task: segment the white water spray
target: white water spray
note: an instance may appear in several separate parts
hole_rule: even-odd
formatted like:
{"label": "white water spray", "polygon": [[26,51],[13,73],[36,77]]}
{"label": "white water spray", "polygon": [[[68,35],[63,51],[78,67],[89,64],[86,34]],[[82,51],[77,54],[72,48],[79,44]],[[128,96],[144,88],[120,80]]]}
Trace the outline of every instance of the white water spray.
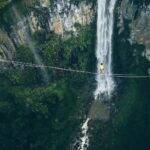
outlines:
{"label": "white water spray", "polygon": [[[113,78],[109,76],[112,72],[111,64],[112,62],[112,39],[114,19],[114,9],[116,1],[117,0],[98,0],[98,11],[97,16],[98,14],[97,23],[97,40],[96,55],[98,63],[97,64],[97,72],[100,73],[96,76],[97,86],[97,87],[94,93],[95,99],[103,97],[100,95],[106,95],[107,98],[109,98],[114,88],[114,83]],[[88,117],[87,120],[83,123],[82,130],[83,137],[80,138],[81,142],[79,149],[80,150],[86,150],[89,145],[88,128],[88,123],[90,119]],[[101,62],[104,66],[104,70],[103,74],[106,74],[102,76],[101,75],[100,66]]]}
{"label": "white water spray", "polygon": [[97,75],[96,79],[97,83],[97,87],[94,93],[95,99],[100,98],[98,97],[102,94],[105,95],[110,96],[114,88],[114,82],[112,77],[108,76],[108,75],[112,74],[112,65],[111,67],[112,59],[112,39],[114,19],[114,9],[116,1],[117,0],[98,0],[98,9],[97,28],[97,40],[96,55],[98,63],[97,64],[97,71],[100,75],[100,72],[101,74],[100,67],[101,62],[104,66],[104,72],[102,73],[106,74],[104,76],[98,75]]}
{"label": "white water spray", "polygon": [[82,137],[80,139],[81,143],[80,144],[80,148],[79,146],[78,150],[86,150],[89,145],[89,139],[87,131],[88,133],[88,124],[90,120],[90,118],[87,118],[85,122],[83,123],[82,128]]}

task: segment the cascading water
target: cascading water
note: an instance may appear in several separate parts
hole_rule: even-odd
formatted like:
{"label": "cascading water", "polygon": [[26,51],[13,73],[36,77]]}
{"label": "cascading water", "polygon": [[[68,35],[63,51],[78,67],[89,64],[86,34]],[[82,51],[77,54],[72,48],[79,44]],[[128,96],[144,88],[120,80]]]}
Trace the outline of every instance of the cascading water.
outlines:
{"label": "cascading water", "polygon": [[[19,31],[20,34],[22,38],[19,38],[19,35],[18,37],[19,41],[22,41],[26,43],[32,52],[34,56],[35,60],[38,63],[36,64],[43,65],[42,61],[39,55],[36,50],[35,44],[31,37],[29,33],[29,31],[27,27],[24,23],[24,19],[23,21],[20,15],[15,6],[13,6],[12,9],[15,17],[18,22],[18,27],[22,28],[21,29],[21,31]],[[41,67],[41,74],[45,83],[47,84],[49,80],[49,78],[46,70],[44,69],[46,68]]]}
{"label": "cascading water", "polygon": [[89,138],[87,133],[88,131],[88,124],[90,120],[90,118],[87,118],[85,122],[83,123],[82,128],[82,135],[83,135],[80,139],[80,145],[78,149],[79,150],[85,150],[89,145]]}
{"label": "cascading water", "polygon": [[[111,94],[114,88],[114,83],[113,79],[110,75],[112,74],[112,70],[111,66],[112,60],[112,42],[113,26],[114,20],[113,22],[114,17],[113,17],[116,0],[98,0],[98,7],[97,30],[97,45],[96,49],[97,65],[97,72],[100,73],[96,76],[97,86],[97,87],[94,93],[95,99],[96,101],[98,98],[102,100],[104,94],[107,99],[111,96]],[[90,118],[86,118],[88,119],[83,123],[82,130],[82,134],[84,135],[80,138],[81,142],[80,145],[79,150],[86,150],[89,144],[88,129],[88,124],[90,120]],[[104,70],[103,74],[100,69],[101,62],[104,66]],[[102,74],[104,75],[99,75]]]}
{"label": "cascading water", "polygon": [[[95,99],[100,98],[102,98],[98,96],[103,95],[105,95],[110,96],[114,88],[114,83],[113,79],[110,75],[112,74],[112,69],[111,65],[112,61],[112,42],[113,24],[113,18],[114,20],[113,14],[115,13],[113,13],[116,1],[117,0],[98,0],[98,9],[97,28],[97,43],[96,48],[97,66],[97,72],[99,73],[96,78],[97,83],[97,87],[94,93]],[[104,66],[104,72],[102,73],[100,69],[100,66],[101,62]],[[100,75],[101,73],[105,75]]]}

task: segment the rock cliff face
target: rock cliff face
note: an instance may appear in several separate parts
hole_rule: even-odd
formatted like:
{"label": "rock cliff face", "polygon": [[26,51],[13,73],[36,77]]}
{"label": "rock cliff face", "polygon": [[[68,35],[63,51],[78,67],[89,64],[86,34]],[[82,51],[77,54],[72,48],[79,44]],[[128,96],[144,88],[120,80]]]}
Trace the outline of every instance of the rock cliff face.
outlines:
{"label": "rock cliff face", "polygon": [[1,29],[0,32],[0,58],[7,58],[12,59],[13,53],[14,51],[15,53],[15,47],[13,43],[10,39],[7,33],[4,33]]}
{"label": "rock cliff face", "polygon": [[[19,10],[17,4],[12,2],[11,6],[7,9],[9,9],[11,13],[9,17],[12,19],[7,20],[5,17],[4,20],[5,23],[1,25],[4,26],[1,31],[6,34],[5,35],[9,34],[8,39],[9,37],[9,41],[11,41],[16,45],[28,45],[31,40],[33,35],[39,32],[44,34],[49,35],[51,31],[63,37],[67,37],[71,34],[77,35],[78,33],[78,27],[87,25],[91,23],[93,18],[94,12],[92,8],[92,4],[88,4],[84,2],[82,2],[78,5],[76,5],[70,2],[70,0],[61,1],[57,0],[52,3],[51,4],[49,0],[42,0],[38,1],[22,1],[22,2],[27,8],[26,12],[27,12],[25,15]],[[6,28],[4,24],[8,24]],[[11,51],[10,47],[8,51]],[[4,15],[6,15],[5,13],[4,11]],[[2,47],[1,50],[2,52]]]}
{"label": "rock cliff face", "polygon": [[[29,47],[30,42],[34,43],[34,36],[39,33],[44,35],[45,37],[49,37],[52,31],[56,34],[65,39],[70,38],[71,35],[77,36],[79,31],[78,29],[82,26],[86,26],[93,22],[96,15],[96,9],[91,3],[83,1],[77,4],[74,3],[70,0],[58,0],[54,1],[46,0],[30,0],[32,1],[26,0],[22,0],[19,4],[15,1],[9,1],[9,5],[3,13],[3,20],[1,23],[1,33],[6,36],[1,36],[0,47],[0,52],[1,50],[0,56],[3,58],[12,58],[15,51],[15,47],[21,45],[25,45]],[[119,28],[119,35],[126,30],[125,23],[127,21],[129,21],[130,36],[127,38],[131,45],[140,44],[144,45],[145,49],[141,54],[145,58],[150,61],[150,4],[148,3],[141,2],[140,5],[133,0],[118,0],[118,9],[116,9],[118,16],[118,21],[117,25]],[[21,8],[17,7],[21,5]]]}
{"label": "rock cliff face", "polygon": [[143,57],[144,55],[150,62],[150,9],[149,11],[150,6],[149,4],[149,7],[146,8],[146,10],[142,10],[139,15],[133,22],[131,28],[131,36],[133,41],[138,43],[141,44],[145,45],[145,52],[143,53]]}
{"label": "rock cliff face", "polygon": [[129,25],[130,33],[130,39],[131,44],[135,44],[136,43],[141,44],[145,46],[145,50],[142,55],[148,59],[150,62],[150,4],[146,3],[146,5],[143,1],[143,4],[140,5],[130,1],[131,0],[122,0],[120,4],[120,8],[119,13],[120,14],[119,18],[120,20],[118,25],[120,28],[120,34],[124,29],[125,31],[125,23],[124,25],[125,20],[129,20],[130,21]]}

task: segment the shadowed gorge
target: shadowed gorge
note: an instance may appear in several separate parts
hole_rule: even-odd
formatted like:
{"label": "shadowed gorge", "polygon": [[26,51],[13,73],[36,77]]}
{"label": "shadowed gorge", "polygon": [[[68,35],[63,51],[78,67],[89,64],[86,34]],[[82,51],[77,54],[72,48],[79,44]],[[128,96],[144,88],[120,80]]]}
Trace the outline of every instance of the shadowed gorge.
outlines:
{"label": "shadowed gorge", "polygon": [[45,0],[0,0],[0,146],[0,150],[133,150],[150,149],[150,101],[150,77],[150,4],[149,0]]}

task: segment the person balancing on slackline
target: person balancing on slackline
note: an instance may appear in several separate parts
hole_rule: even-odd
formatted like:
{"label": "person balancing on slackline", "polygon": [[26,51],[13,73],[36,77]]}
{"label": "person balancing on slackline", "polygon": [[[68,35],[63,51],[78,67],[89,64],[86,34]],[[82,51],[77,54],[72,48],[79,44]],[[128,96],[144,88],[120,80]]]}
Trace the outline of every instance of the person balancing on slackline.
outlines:
{"label": "person balancing on slackline", "polygon": [[100,68],[100,72],[103,73],[104,73],[104,64],[102,62],[99,67]]}

